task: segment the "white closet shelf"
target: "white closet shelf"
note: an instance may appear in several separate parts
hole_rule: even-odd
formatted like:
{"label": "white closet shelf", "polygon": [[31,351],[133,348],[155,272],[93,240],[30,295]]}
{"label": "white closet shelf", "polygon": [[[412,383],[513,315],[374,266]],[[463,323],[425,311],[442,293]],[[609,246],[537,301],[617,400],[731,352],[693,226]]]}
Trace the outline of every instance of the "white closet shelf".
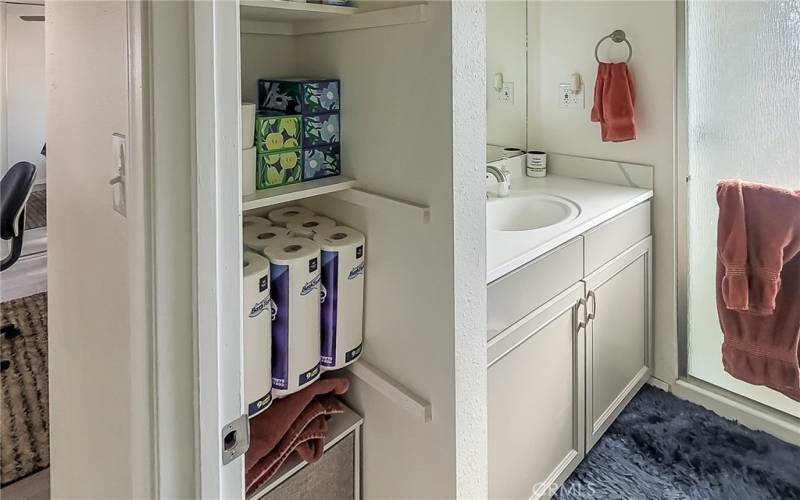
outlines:
{"label": "white closet shelf", "polygon": [[369,10],[357,7],[328,5],[302,2],[293,2],[289,0],[240,0],[241,29],[242,34],[284,35],[290,36],[356,30],[396,25],[420,23],[428,20],[430,13],[427,3],[405,5],[382,9]]}
{"label": "white closet shelf", "polygon": [[[363,418],[343,403],[344,409],[344,413],[333,415],[329,422],[329,428],[326,440],[324,446],[325,451],[329,450],[356,429],[363,423]],[[248,498],[248,500],[255,500],[264,496],[274,489],[308,464],[306,461],[299,457],[298,453],[292,453],[289,457],[272,477],[252,494]]]}
{"label": "white closet shelf", "polygon": [[432,421],[432,407],[431,403],[423,399],[379,369],[362,359],[347,367],[351,373],[390,400],[414,416],[419,421],[426,423]]}
{"label": "white closet shelf", "polygon": [[416,220],[422,224],[428,224],[431,218],[430,209],[428,206],[402,200],[361,189],[353,188],[354,189],[343,190],[331,193],[331,197],[342,201],[378,211],[383,210],[389,211],[396,215],[401,214],[405,216]]}
{"label": "white closet shelf", "polygon": [[242,210],[247,211],[302,199],[349,189],[356,185],[356,180],[345,176],[330,177],[261,190],[251,195],[244,196],[242,200]]}

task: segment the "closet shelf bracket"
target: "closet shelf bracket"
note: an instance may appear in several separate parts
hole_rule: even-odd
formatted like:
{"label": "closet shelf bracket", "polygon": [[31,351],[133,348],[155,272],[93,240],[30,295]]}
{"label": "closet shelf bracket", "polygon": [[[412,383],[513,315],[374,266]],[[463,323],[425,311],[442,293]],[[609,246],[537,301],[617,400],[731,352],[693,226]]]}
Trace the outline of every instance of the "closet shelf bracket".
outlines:
{"label": "closet shelf bracket", "polygon": [[414,416],[418,420],[422,422],[427,423],[432,420],[432,405],[374,366],[368,362],[362,359],[348,366],[349,371],[355,376],[367,384],[387,398]]}
{"label": "closet shelf bracket", "polygon": [[358,188],[351,188],[345,190],[329,193],[330,197],[349,203],[361,206],[371,210],[379,211],[383,210],[398,214],[414,219],[423,224],[429,224],[431,219],[430,208],[427,206],[382,195]]}

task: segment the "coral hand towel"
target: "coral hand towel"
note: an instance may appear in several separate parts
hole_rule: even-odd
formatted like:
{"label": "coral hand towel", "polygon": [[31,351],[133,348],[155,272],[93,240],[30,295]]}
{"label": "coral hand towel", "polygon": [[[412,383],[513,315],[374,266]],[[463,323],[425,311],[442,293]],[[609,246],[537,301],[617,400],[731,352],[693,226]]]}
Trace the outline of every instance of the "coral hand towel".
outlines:
{"label": "coral hand towel", "polygon": [[328,429],[328,419],[334,414],[343,413],[343,405],[334,395],[342,395],[349,389],[349,381],[344,378],[329,378],[319,380],[301,391],[274,402],[271,407],[250,420],[251,444],[245,456],[245,479],[247,495],[251,494],[262,484],[275,474],[288,457],[296,452],[309,463],[314,463],[321,458]]}
{"label": "coral hand towel", "polygon": [[765,385],[800,402],[800,192],[737,180],[722,180],[717,187],[717,201],[719,205],[717,275],[717,309],[724,336],[722,350],[724,369],[738,379],[757,385]]}
{"label": "coral hand towel", "polygon": [[631,75],[626,63],[602,63],[598,64],[598,70],[595,87],[594,106],[591,113],[591,121],[601,123],[601,136],[603,142],[622,142],[636,139],[635,104],[635,93]]}

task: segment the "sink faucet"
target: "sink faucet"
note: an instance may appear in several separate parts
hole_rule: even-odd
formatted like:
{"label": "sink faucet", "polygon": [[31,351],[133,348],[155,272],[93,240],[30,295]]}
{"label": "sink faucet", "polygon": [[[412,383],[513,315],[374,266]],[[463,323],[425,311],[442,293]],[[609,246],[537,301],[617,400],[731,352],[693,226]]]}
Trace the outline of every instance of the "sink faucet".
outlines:
{"label": "sink faucet", "polygon": [[498,183],[498,196],[503,197],[510,195],[511,185],[511,180],[510,173],[504,169],[502,170],[492,165],[486,165],[486,173],[494,176]]}

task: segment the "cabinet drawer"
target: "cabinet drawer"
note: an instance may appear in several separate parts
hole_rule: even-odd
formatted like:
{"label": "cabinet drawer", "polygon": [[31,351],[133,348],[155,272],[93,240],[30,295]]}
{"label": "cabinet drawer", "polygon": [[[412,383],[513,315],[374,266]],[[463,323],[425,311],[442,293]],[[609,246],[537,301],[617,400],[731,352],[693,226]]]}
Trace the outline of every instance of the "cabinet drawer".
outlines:
{"label": "cabinet drawer", "polygon": [[586,275],[591,273],[649,235],[651,231],[650,225],[651,215],[650,200],[625,212],[584,234],[585,260],[585,271]]}
{"label": "cabinet drawer", "polygon": [[579,237],[570,241],[488,285],[487,294],[487,304],[488,312],[487,321],[488,339],[492,338],[543,304],[583,278],[583,240]]}

